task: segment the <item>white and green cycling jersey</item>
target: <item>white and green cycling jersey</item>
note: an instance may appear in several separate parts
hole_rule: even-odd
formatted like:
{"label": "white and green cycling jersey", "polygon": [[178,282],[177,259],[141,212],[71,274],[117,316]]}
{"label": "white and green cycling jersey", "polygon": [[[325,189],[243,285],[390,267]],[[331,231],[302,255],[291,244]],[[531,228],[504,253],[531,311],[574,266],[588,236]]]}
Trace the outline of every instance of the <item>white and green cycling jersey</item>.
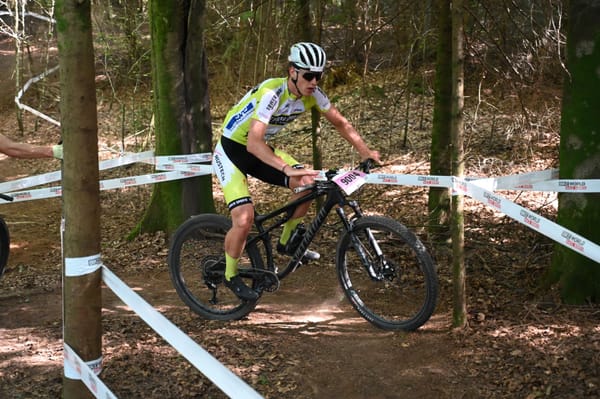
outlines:
{"label": "white and green cycling jersey", "polygon": [[[246,94],[228,113],[223,124],[223,134],[216,146],[213,155],[213,169],[222,187],[224,196],[229,209],[252,202],[248,186],[247,174],[268,183],[284,187],[289,187],[289,177],[282,171],[272,167],[247,151],[248,133],[251,121],[255,119],[265,123],[267,127],[265,140],[271,138],[287,124],[291,122],[308,109],[315,107],[321,112],[330,110],[331,104],[326,95],[317,87],[312,95],[295,98],[289,91],[287,84],[287,78],[277,78],[264,81]],[[301,165],[295,158],[285,152],[271,147],[276,155],[291,166]]]}
{"label": "white and green cycling jersey", "polygon": [[288,88],[287,83],[287,78],[273,78],[263,82],[248,92],[228,113],[223,124],[223,136],[243,145],[247,144],[248,133],[251,120],[256,119],[268,125],[265,140],[270,139],[286,125],[296,119],[299,115],[315,106],[321,112],[326,112],[332,106],[326,95],[317,87],[312,95],[295,98]]}

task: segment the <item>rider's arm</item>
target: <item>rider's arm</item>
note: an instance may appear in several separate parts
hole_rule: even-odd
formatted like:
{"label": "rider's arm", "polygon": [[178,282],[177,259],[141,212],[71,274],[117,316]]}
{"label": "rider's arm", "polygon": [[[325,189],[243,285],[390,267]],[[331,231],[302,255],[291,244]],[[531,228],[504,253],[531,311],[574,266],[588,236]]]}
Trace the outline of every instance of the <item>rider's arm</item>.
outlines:
{"label": "rider's arm", "polygon": [[370,149],[356,130],[344,116],[332,105],[326,112],[322,113],[328,121],[333,125],[343,138],[349,142],[358,152],[362,160],[370,158],[379,163],[381,163],[379,152]]}
{"label": "rider's arm", "polygon": [[51,146],[40,146],[16,142],[5,136],[0,134],[0,152],[12,157],[19,158],[50,158],[54,156],[53,147]]}
{"label": "rider's arm", "polygon": [[247,145],[247,150],[262,161],[276,169],[280,170],[284,169],[286,162],[274,153],[272,149],[265,143],[265,136],[267,128],[267,125],[259,120],[253,119],[250,123]]}
{"label": "rider's arm", "polygon": [[247,150],[265,163],[281,171],[288,176],[294,176],[315,175],[319,173],[308,168],[296,169],[289,166],[285,161],[275,154],[273,150],[265,143],[265,136],[267,128],[266,124],[258,120],[252,120],[249,127],[247,146]]}

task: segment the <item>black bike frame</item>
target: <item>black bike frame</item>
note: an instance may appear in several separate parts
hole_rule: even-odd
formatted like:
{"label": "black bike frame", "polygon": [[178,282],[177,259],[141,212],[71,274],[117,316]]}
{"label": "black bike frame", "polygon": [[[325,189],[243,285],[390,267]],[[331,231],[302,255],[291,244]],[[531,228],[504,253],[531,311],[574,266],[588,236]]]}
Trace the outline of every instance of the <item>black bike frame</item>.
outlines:
{"label": "black bike frame", "polygon": [[[314,187],[309,188],[310,192],[306,195],[291,202],[267,214],[255,214],[254,224],[258,233],[247,241],[247,246],[253,245],[262,240],[265,247],[267,263],[267,270],[276,271],[273,259],[273,251],[269,233],[282,225],[291,218],[295,209],[300,205],[326,195],[324,203],[319,211],[308,227],[301,242],[280,277],[281,278],[293,271],[300,265],[302,256],[324,223],[331,210],[337,206],[336,211],[347,231],[352,231],[352,222],[346,215],[343,206],[349,206],[354,212],[356,217],[363,216],[357,201],[347,199],[341,189],[331,179],[323,182],[317,182]],[[269,221],[279,216],[281,217],[266,227],[265,225]]]}

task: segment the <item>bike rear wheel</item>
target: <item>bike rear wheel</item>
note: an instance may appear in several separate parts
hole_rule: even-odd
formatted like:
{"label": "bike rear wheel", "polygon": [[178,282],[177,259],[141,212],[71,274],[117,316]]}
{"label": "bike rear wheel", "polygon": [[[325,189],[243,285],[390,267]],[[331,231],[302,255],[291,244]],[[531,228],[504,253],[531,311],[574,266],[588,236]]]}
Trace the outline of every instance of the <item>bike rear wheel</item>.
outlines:
{"label": "bike rear wheel", "polygon": [[0,216],[0,278],[3,274],[8,260],[10,248],[10,237],[8,228],[4,220]]}
{"label": "bike rear wheel", "polygon": [[[224,254],[224,241],[226,233],[231,227],[231,221],[224,216],[213,214],[202,214],[190,218],[179,227],[172,238],[168,256],[168,262],[171,279],[179,296],[190,309],[205,318],[215,320],[232,320],[239,319],[245,316],[255,308],[257,301],[245,301],[240,299],[229,289],[224,284],[225,259]],[[256,248],[252,246],[246,249],[239,263],[240,270],[255,268],[262,269],[262,260],[259,255]],[[244,278],[245,274],[240,273],[248,286],[255,287],[255,280],[251,277]]]}
{"label": "bike rear wheel", "polygon": [[[343,234],[337,246],[336,261],[338,276],[343,289],[348,299],[361,316],[381,329],[412,331],[423,325],[433,314],[437,300],[438,282],[434,264],[432,259],[419,239],[402,224],[390,218],[374,216],[365,216],[356,221],[352,231]],[[373,238],[381,249],[382,256],[376,255],[372,240]]]}

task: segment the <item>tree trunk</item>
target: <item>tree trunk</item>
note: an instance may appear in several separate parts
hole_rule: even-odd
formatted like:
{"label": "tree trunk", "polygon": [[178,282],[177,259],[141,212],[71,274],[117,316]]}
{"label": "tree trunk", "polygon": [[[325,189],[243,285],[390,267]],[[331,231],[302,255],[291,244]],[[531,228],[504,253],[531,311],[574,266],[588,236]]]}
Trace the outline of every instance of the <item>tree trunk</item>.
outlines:
{"label": "tree trunk", "polygon": [[[150,5],[150,13],[152,44],[152,63],[154,94],[156,148],[156,155],[170,155],[212,151],[212,135],[206,54],[203,45],[203,21],[205,4],[204,0],[192,0],[188,2],[166,2],[158,0],[151,0]],[[163,230],[169,233],[175,230],[184,218],[196,213],[215,211],[212,195],[211,175],[207,175],[182,182],[178,181],[155,184],[150,204],[135,233]]]}
{"label": "tree trunk", "polygon": [[[21,89],[23,73],[22,70],[22,65],[23,55],[21,37],[15,37],[15,94]],[[19,4],[19,2],[15,0],[14,19],[14,31],[17,36],[22,33],[25,38],[25,31],[24,27],[25,17],[19,8],[24,5],[23,3]],[[23,136],[24,132],[23,113],[22,109],[15,105],[16,109],[16,114],[20,137]],[[22,28],[23,32],[20,32]]]}
{"label": "tree trunk", "polygon": [[[97,264],[75,270],[69,266],[76,258],[100,257],[100,219],[97,122],[95,87],[94,54],[93,50],[90,0],[58,0],[56,6],[59,51],[61,127],[64,147],[63,175],[62,179],[64,219],[64,236],[63,245],[65,262],[63,282],[64,312],[64,340],[85,362],[100,362],[102,330],[101,321],[101,269]],[[63,382],[63,398],[94,398],[77,376],[66,367]]]}
{"label": "tree trunk", "polygon": [[[323,167],[322,149],[323,139],[321,133],[321,120],[319,111],[314,107],[311,111],[311,133],[312,155],[313,168],[316,170],[322,169]],[[313,31],[317,31],[319,27],[315,30],[311,29],[311,24],[305,21],[311,21],[310,10],[310,2],[307,0],[297,0],[296,6],[298,10],[297,27],[299,34],[300,41],[318,42],[314,37]],[[316,206],[319,210],[323,202],[323,198],[318,198],[316,202]]]}
{"label": "tree trunk", "polygon": [[[592,0],[573,0],[569,3],[568,16],[567,49],[567,68],[569,73],[564,82],[560,140],[560,179],[600,179],[600,138],[598,130],[600,126],[600,79],[598,73],[600,62],[600,4]],[[588,300],[600,303],[600,265],[588,258],[566,247],[556,244],[554,251],[550,275],[550,283],[560,282],[561,296],[566,303],[580,304]],[[600,219],[600,193],[560,193],[557,223],[596,243],[600,243],[600,230],[598,226]]]}
{"label": "tree trunk", "polygon": [[[463,137],[464,125],[463,118],[464,96],[464,61],[463,40],[464,36],[463,27],[463,0],[453,0],[452,5],[452,90],[453,94],[452,109],[452,170],[454,176],[460,177],[464,176],[464,158]],[[451,225],[452,235],[453,263],[453,290],[454,294],[453,327],[458,328],[464,327],[467,323],[466,314],[466,272],[464,262],[464,216],[463,211],[464,203],[462,195],[455,195],[452,200],[452,221]]]}
{"label": "tree trunk", "polygon": [[[452,107],[452,33],[451,4],[450,0],[437,0],[438,20],[438,41],[436,67],[435,94],[434,103],[430,166],[430,174],[448,176],[452,174],[452,166],[450,146],[451,142]],[[429,213],[429,236],[434,241],[446,241],[449,237],[451,190],[447,188],[440,188],[435,187],[430,188],[428,205]]]}

